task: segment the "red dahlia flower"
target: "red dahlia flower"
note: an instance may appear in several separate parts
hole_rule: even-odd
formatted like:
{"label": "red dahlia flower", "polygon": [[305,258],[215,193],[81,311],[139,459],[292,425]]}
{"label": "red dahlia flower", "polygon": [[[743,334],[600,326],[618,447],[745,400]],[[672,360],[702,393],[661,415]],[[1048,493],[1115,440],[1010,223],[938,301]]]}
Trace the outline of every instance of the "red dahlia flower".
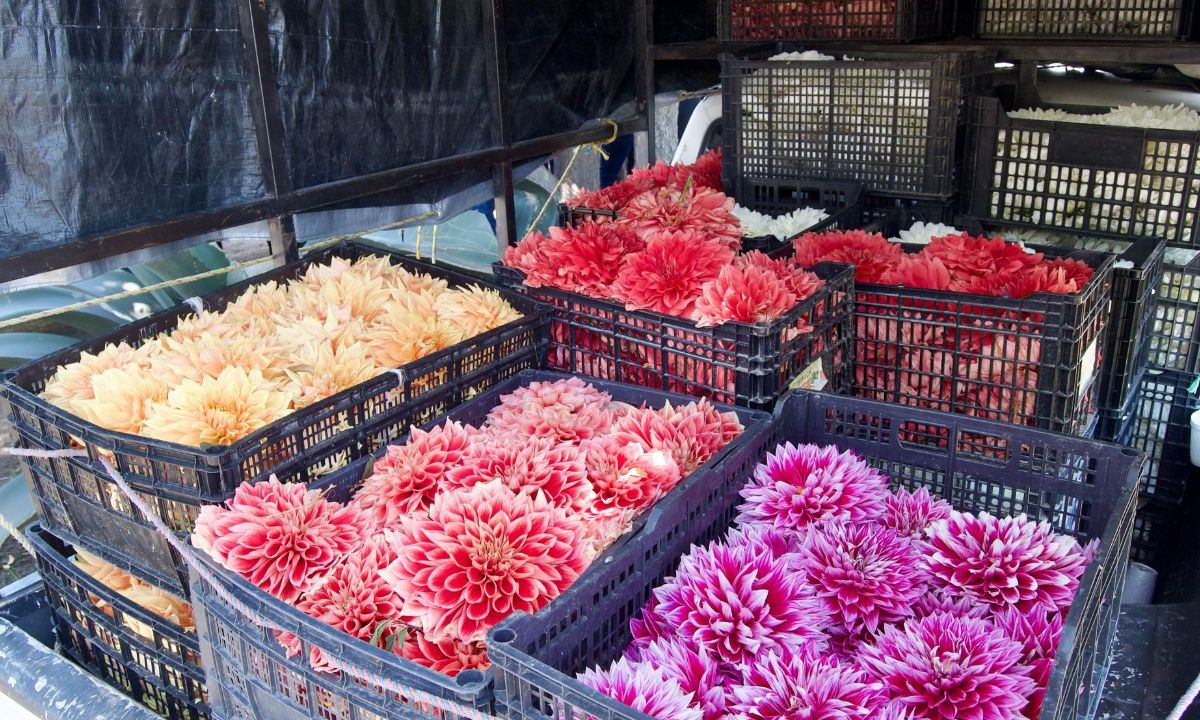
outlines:
{"label": "red dahlia flower", "polygon": [[583,512],[592,506],[593,494],[588,478],[584,454],[578,447],[545,438],[532,438],[519,442],[503,438],[475,441],[463,456],[461,463],[447,472],[442,487],[446,491],[470,488],[495,481],[501,483],[511,491],[532,496],[542,494],[552,504],[578,512]]}
{"label": "red dahlia flower", "polygon": [[689,166],[685,166],[684,173],[690,176],[694,186],[701,188],[709,188],[716,191],[722,191],[723,187],[721,178],[722,170],[722,152],[720,148],[715,148],[700,156]]}
{"label": "red dahlia flower", "polygon": [[811,296],[824,285],[824,280],[813,273],[807,271],[795,264],[789,259],[774,259],[762,252],[756,250],[736,256],[734,263],[738,267],[760,267],[770,271],[795,295],[798,302]]}
{"label": "red dahlia flower", "polygon": [[628,310],[647,310],[685,318],[691,318],[702,286],[719,275],[721,269],[732,261],[734,254],[730,248],[697,231],[664,231],[649,235],[646,250],[628,256],[621,267],[612,290],[614,298],[624,303]]}
{"label": "red dahlia flower", "polygon": [[273,476],[267,481],[240,485],[226,505],[209,505],[201,508],[192,537],[192,543],[223,565],[279,599],[292,603],[341,556],[362,544],[369,525],[368,520],[355,508],[324,500],[318,491],[308,491],[303,484],[283,485]]}
{"label": "red dahlia flower", "polygon": [[588,220],[569,228],[551,227],[546,259],[552,264],[548,271],[555,273],[555,287],[599,298],[608,298],[611,293],[611,287],[624,256],[634,248],[640,248],[641,244],[630,231],[613,223],[602,223]]}
{"label": "red dahlia flower", "polygon": [[965,717],[983,720],[1012,720],[1018,717],[1034,687],[1029,668],[1021,662],[1023,648],[986,620],[958,617],[945,613],[937,613],[922,619],[909,621],[903,628],[892,626],[885,628],[874,644],[862,647],[860,660],[869,673],[883,682],[890,701],[907,706],[918,717],[933,720],[958,720]]}
{"label": "red dahlia flower", "polygon": [[453,638],[468,642],[480,642],[488,629],[514,612],[535,613],[566,589],[591,561],[580,540],[582,529],[579,519],[565,509],[556,507],[543,497],[515,493],[496,481],[468,489],[441,493],[429,509],[428,518],[410,522],[388,536],[398,558],[382,574],[403,600],[402,616],[416,623],[432,641]]}
{"label": "red dahlia flower", "polygon": [[904,254],[900,246],[889,242],[879,233],[867,233],[860,230],[834,230],[826,232],[805,233],[793,240],[795,262],[802,267],[808,267],[822,261],[842,262],[855,265],[855,281],[866,283],[878,283],[886,272],[894,268],[900,261]]}
{"label": "red dahlia flower", "polygon": [[901,286],[917,289],[946,290],[954,288],[951,273],[941,259],[923,254],[903,255],[895,266],[883,273],[878,280],[881,284]]}
{"label": "red dahlia flower", "polygon": [[621,657],[607,670],[590,669],[579,675],[579,680],[585,685],[657,720],[703,720],[702,712],[690,706],[694,698],[684,691],[676,680],[667,676],[663,670],[648,663],[632,663]]}
{"label": "red dahlia flower", "polygon": [[965,233],[934,238],[921,252],[928,257],[939,259],[954,276],[985,277],[1031,269],[1040,263],[1044,257],[1040,254],[1026,252],[1019,244],[1006,242],[1003,238],[974,237]]}
{"label": "red dahlia flower", "polygon": [[705,283],[695,303],[693,318],[699,327],[710,327],[731,321],[745,323],[770,323],[784,314],[795,305],[797,298],[770,269],[751,266],[740,267],[728,266],[721,269],[718,277]]}
{"label": "red dahlia flower", "polygon": [[608,187],[597,190],[585,190],[566,200],[567,207],[618,211],[644,190],[629,182],[618,182]]}
{"label": "red dahlia flower", "polygon": [[404,657],[420,665],[454,678],[464,670],[485,670],[491,665],[483,642],[466,643],[452,638],[446,638],[436,641],[431,640],[420,630],[410,629],[400,652]]}
{"label": "red dahlia flower", "polygon": [[555,271],[550,262],[548,255],[550,240],[540,232],[535,231],[526,235],[522,240],[506,249],[503,258],[504,265],[521,271],[525,275],[524,284],[534,288],[545,286],[557,287]]}
{"label": "red dahlia flower", "polygon": [[722,413],[706,400],[701,400],[673,407],[668,401],[661,409],[642,408],[630,410],[612,425],[612,438],[621,445],[636,444],[647,449],[662,450],[670,453],[684,477],[692,472],[740,434],[743,428],[734,412]]}
{"label": "red dahlia flower", "polygon": [[489,413],[486,425],[492,432],[500,436],[546,438],[569,443],[577,443],[607,433],[611,422],[611,396],[576,377],[549,382],[533,382],[501,397],[499,402]]}
{"label": "red dahlia flower", "polygon": [[670,454],[661,450],[648,450],[637,444],[622,445],[609,435],[590,442],[585,446],[587,475],[594,493],[594,510],[600,513],[625,510],[642,511],[650,507],[660,497],[676,485],[681,478],[680,468]]}
{"label": "red dahlia flower", "polygon": [[977,515],[954,511],[948,519],[936,521],[929,528],[926,555],[934,579],[954,595],[967,596],[1000,608],[1010,605],[1027,612],[1039,606],[1049,611],[1059,611],[1070,606],[1085,566],[1082,549],[1073,538],[1056,535],[1047,523],[1038,523],[1023,516],[997,518],[983,512]]}
{"label": "red dahlia flower", "polygon": [[880,684],[873,681],[858,669],[812,651],[780,654],[771,652],[757,658],[746,671],[744,679],[730,688],[732,717],[741,720],[864,720],[873,718],[881,693]]}
{"label": "red dahlia flower", "polygon": [[692,231],[713,242],[727,247],[731,252],[740,249],[741,237],[741,223],[732,212],[735,201],[719,192],[693,186],[682,190],[670,187],[647,191],[634,198],[620,213],[618,224],[627,227],[649,243],[652,237],[664,231]]}
{"label": "red dahlia flower", "polygon": [[739,507],[738,524],[765,524],[783,530],[798,531],[812,523],[826,520],[857,522],[877,519],[883,511],[887,488],[885,477],[865,463],[852,452],[839,453],[834,445],[822,448],[812,445],[795,446],[786,442],[767,455],[767,461],[756,468],[753,479],[740,491],[745,502]]}

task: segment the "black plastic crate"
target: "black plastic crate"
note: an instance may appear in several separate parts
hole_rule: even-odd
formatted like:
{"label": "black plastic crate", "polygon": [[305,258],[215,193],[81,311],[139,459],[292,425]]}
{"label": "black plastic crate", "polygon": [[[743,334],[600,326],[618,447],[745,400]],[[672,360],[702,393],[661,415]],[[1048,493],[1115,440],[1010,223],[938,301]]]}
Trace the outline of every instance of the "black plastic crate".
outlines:
{"label": "black plastic crate", "polygon": [[720,0],[718,17],[721,40],[794,40],[817,39],[841,40],[864,39],[906,42],[939,37],[945,30],[944,0],[879,0],[867,3],[836,3],[796,2],[792,0]]}
{"label": "black plastic crate", "polygon": [[[855,283],[854,395],[906,405],[926,402],[932,410],[966,414],[1071,434],[1082,434],[1092,425],[1098,361],[1104,342],[1104,322],[1108,307],[1113,257],[1104,253],[1036,247],[1047,256],[1072,258],[1087,263],[1095,272],[1082,291],[1072,294],[1038,293],[1019,299],[992,297],[950,291],[928,290],[876,284]],[[902,348],[923,354],[925,367],[905,365],[899,352]],[[980,378],[961,377],[954,372],[961,360],[974,363]],[[906,253],[920,252],[924,245],[900,244]],[[1022,376],[1036,369],[1036,384],[1024,382]],[[790,245],[775,255],[791,255]]]}
{"label": "black plastic crate", "polygon": [[1167,259],[1162,278],[1161,289],[1155,304],[1153,323],[1149,336],[1149,353],[1148,362],[1151,367],[1191,374],[1200,373],[1200,255],[1195,249],[1170,247],[1167,252]]}
{"label": "black plastic crate", "polygon": [[1184,0],[976,0],[975,14],[977,36],[987,38],[1063,39],[1174,40],[1188,33]]}
{"label": "black plastic crate", "polygon": [[[749,186],[749,196],[735,196],[735,200],[746,208],[774,216],[785,214],[804,207],[824,209],[829,217],[802,231],[809,232],[832,229],[858,227],[862,220],[862,185],[855,183],[833,182],[806,182],[802,183],[759,181]],[[566,227],[588,219],[603,221],[611,220],[619,216],[619,211],[559,205],[559,221]],[[771,251],[789,242],[791,238],[781,238],[773,236],[742,237],[742,251]]]}
{"label": "black plastic crate", "polygon": [[[769,409],[790,384],[824,380],[824,384],[808,386],[840,392],[850,387],[851,361],[853,270],[847,265],[823,262],[809,269],[825,281],[824,286],[770,324],[729,323],[701,329],[694,321],[649,311],[628,311],[619,302],[598,299],[550,287],[530,288],[523,285],[524,273],[497,262],[493,267],[497,280],[555,308],[548,365],[558,370],[694,396],[709,397],[712,401],[758,409]],[[796,328],[801,322],[812,330],[796,335]]]}
{"label": "black plastic crate", "polygon": [[[747,197],[753,182],[824,179],[862,181],[867,192],[945,200],[957,193],[968,98],[991,90],[995,53],[980,51],[929,53],[897,51],[852,53],[856,60],[806,61],[774,61],[722,55],[723,137],[722,177],[734,197]],[[914,108],[912,114],[900,112],[906,106]]]}
{"label": "black plastic crate", "polygon": [[884,233],[886,237],[894,237],[899,230],[906,229],[915,222],[940,223],[952,226],[958,214],[958,196],[944,200],[936,200],[891,196],[876,194],[865,194],[863,202],[864,226],[872,229],[895,228]]}
{"label": "black plastic crate", "polygon": [[57,635],[62,649],[70,658],[107,682],[170,720],[202,720],[209,716],[204,672],[200,663],[199,643],[195,634],[153,613],[102,584],[71,562],[74,551],[71,545],[37,524],[25,533],[35,550],[35,556],[48,598]]}
{"label": "black plastic crate", "polygon": [[[254,718],[261,720],[353,720],[370,717],[379,720],[419,720],[430,717],[476,719],[453,713],[438,716],[430,709],[411,708],[393,694],[359,680],[318,673],[308,663],[310,646],[318,646],[342,660],[387,676],[407,686],[489,713],[493,706],[493,671],[466,670],[453,679],[347,636],[265,593],[205,557],[202,562],[235,597],[260,617],[297,635],[305,644],[298,658],[289,659],[272,632],[246,619],[220,598],[208,582],[197,577],[192,586],[203,657],[212,693],[212,705],[218,716]],[[775,439],[775,421],[766,413],[718,405],[722,411],[736,411],[744,427],[742,435],[682,481],[641,518],[632,530],[602,553],[572,586],[593,587],[592,577],[606,573],[624,547],[658,533],[662,518],[687,517],[701,513],[711,502],[742,483],[744,466],[729,463],[730,458],[759,457]],[[446,418],[479,424],[502,395],[531,382],[564,379],[569,375],[543,371],[524,371],[448,414]],[[619,401],[639,405],[661,406],[666,402],[685,403],[691,398],[625,385],[587,380]],[[340,500],[348,497],[358,478],[341,472],[338,487],[331,488],[329,498]],[[534,617],[549,614],[559,618],[556,599]],[[587,602],[602,606],[608,598],[599,595]]]}
{"label": "black plastic crate", "polygon": [[[499,290],[525,317],[399,368],[402,377],[390,372],[298,411],[263,428],[232,445],[200,449],[111,431],[86,422],[37,395],[59,365],[76,360],[81,351],[97,351],[110,341],[137,344],[171,328],[193,311],[186,305],[147,318],[23,366],[3,377],[0,387],[22,447],[51,450],[84,446],[87,458],[26,459],[22,462],[46,527],[153,584],[186,594],[186,573],[176,553],[130,505],[97,461],[106,457],[172,529],[190,533],[200,506],[226,500],[240,483],[276,475],[283,481],[309,481],[329,468],[366,455],[416,422],[438,415],[522,369],[543,365],[550,322],[549,309],[518,293]],[[208,310],[219,309],[253,284],[296,277],[309,266],[335,257],[351,259],[372,255],[385,256],[410,269],[446,279],[456,286],[481,282],[450,269],[402,257],[358,243],[348,243],[312,254],[303,260],[237,284],[201,300]]]}
{"label": "black plastic crate", "polygon": [[[911,488],[925,486],[961,510],[1008,514],[1025,513],[1083,541],[1101,539],[1096,560],[1086,571],[1069,614],[1040,718],[1070,720],[1094,716],[1111,653],[1134,518],[1135,492],[1141,456],[1118,446],[971,418],[801,390],[786,397],[777,410],[778,442],[830,444],[854,451],[892,477],[893,484]],[[517,615],[494,628],[487,641],[497,674],[496,701],[503,714],[524,720],[580,720],[591,716],[615,720],[647,720],[647,716],[591,690],[573,678],[586,668],[611,663],[630,642],[629,624],[691,546],[722,537],[735,518],[740,488],[735,485],[693,517],[657,517],[658,531],[626,545],[602,575],[595,575],[588,586],[575,585],[550,612],[537,617]],[[762,457],[744,447],[726,461],[742,468],[741,479],[747,478]],[[608,598],[602,605],[588,604],[595,595]]]}
{"label": "black plastic crate", "polygon": [[1011,118],[995,98],[978,98],[972,105],[970,115],[970,149],[965,168],[964,214],[987,221],[1031,227],[1104,234],[1111,237],[1147,236],[1167,239],[1168,243],[1196,245],[1197,218],[1200,209],[1200,132],[1106,126]]}
{"label": "black plastic crate", "polygon": [[1184,499],[1188,484],[1195,471],[1190,462],[1189,450],[1190,438],[1190,416],[1196,409],[1200,409],[1200,394],[1188,392],[1194,376],[1148,370],[1140,383],[1116,441],[1142,451],[1147,455],[1146,473],[1140,491],[1143,498],[1152,498],[1159,504],[1177,505]]}

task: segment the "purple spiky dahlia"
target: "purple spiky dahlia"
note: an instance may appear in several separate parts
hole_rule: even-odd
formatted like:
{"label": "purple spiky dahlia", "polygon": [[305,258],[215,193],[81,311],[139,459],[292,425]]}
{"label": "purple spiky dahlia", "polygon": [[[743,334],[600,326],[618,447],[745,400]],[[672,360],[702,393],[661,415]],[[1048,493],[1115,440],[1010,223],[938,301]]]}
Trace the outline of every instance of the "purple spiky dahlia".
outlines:
{"label": "purple spiky dahlia", "polygon": [[936,521],[928,530],[926,557],[935,582],[944,586],[951,595],[967,596],[997,607],[1010,605],[1025,611],[1039,605],[1051,610],[1060,611],[1070,606],[1085,566],[1084,551],[1073,538],[1055,534],[1048,523],[1038,523],[1022,515],[998,519],[984,512],[978,515],[954,511],[947,519]]}
{"label": "purple spiky dahlia", "polygon": [[927,588],[927,591],[917,598],[912,607],[914,617],[919,619],[938,612],[946,612],[960,617],[983,618],[989,617],[991,613],[989,605],[981,603],[970,597],[958,595],[951,595],[941,588]]}
{"label": "purple spiky dahlia", "polygon": [[1035,608],[1028,613],[1010,607],[997,611],[992,622],[1009,637],[1021,643],[1024,649],[1023,662],[1030,666],[1032,677],[1037,686],[1025,710],[1025,716],[1034,720],[1038,717],[1048,686],[1056,652],[1062,634],[1064,621],[1062,613],[1047,613],[1043,608]]}
{"label": "purple spiky dahlia", "polygon": [[639,653],[636,659],[640,662],[648,663],[662,670],[666,676],[678,682],[683,691],[693,695],[692,707],[699,707],[705,720],[723,720],[727,711],[727,692],[725,686],[731,678],[731,673],[723,669],[715,658],[703,648],[698,648],[678,638],[664,638],[655,641]]}
{"label": "purple spiky dahlia", "polygon": [[882,685],[852,666],[812,651],[786,652],[782,655],[771,653],[761,656],[745,673],[744,679],[730,688],[732,720],[865,720],[872,717],[882,698]]}
{"label": "purple spiky dahlia", "polygon": [[884,629],[873,645],[864,646],[858,657],[868,673],[883,682],[889,702],[902,704],[917,717],[933,720],[957,720],[963,718],[978,720],[1013,720],[1019,717],[1036,685],[1030,676],[1030,668],[1022,662],[1023,646],[986,620],[958,617],[949,613],[936,613],[919,620],[911,620],[902,627],[890,626]]}
{"label": "purple spiky dahlia", "polygon": [[800,565],[813,592],[824,601],[838,626],[838,634],[857,635],[876,632],[881,625],[898,622],[911,615],[913,603],[925,593],[927,577],[920,551],[909,538],[898,535],[894,530],[873,524],[850,525],[839,523],[823,523],[809,528],[804,539]]}
{"label": "purple spiky dahlia", "polygon": [[660,610],[659,590],[655,589],[651,594],[649,601],[643,607],[641,614],[630,621],[632,640],[629,652],[635,655],[658,639],[672,636],[674,632]]}
{"label": "purple spiky dahlia", "polygon": [[953,507],[943,499],[932,496],[927,488],[922,487],[910,492],[902,488],[888,495],[885,501],[884,509],[880,522],[885,526],[895,530],[898,534],[911,537],[921,537],[926,529],[932,522],[949,517]]}
{"label": "purple spiky dahlia", "polygon": [[821,601],[809,593],[801,578],[763,552],[749,547],[732,548],[716,544],[705,548],[695,548],[682,559],[676,577],[656,590],[658,611],[677,635],[713,653],[720,661],[743,664],[765,652],[795,650],[809,643],[824,643],[830,623],[829,611]]}
{"label": "purple spiky dahlia", "polygon": [[739,506],[738,524],[764,524],[785,530],[799,530],[812,523],[823,520],[839,520],[855,522],[877,519],[882,513],[887,492],[886,478],[850,451],[840,452],[833,446],[823,447],[786,443],[767,455],[767,461],[756,468],[754,476],[741,492],[744,503]]}
{"label": "purple spiky dahlia", "polygon": [[614,662],[608,670],[590,669],[579,675],[579,679],[587,686],[636,710],[640,711],[658,720],[703,720],[701,712],[691,706],[692,696],[684,691],[676,680],[667,676],[664,671],[648,663],[634,663],[622,658]]}
{"label": "purple spiky dahlia", "polygon": [[783,562],[790,568],[799,569],[801,542],[797,534],[781,530],[765,525],[747,525],[730,530],[725,537],[724,544],[731,548],[745,547],[754,548],[758,551],[767,553],[775,560]]}

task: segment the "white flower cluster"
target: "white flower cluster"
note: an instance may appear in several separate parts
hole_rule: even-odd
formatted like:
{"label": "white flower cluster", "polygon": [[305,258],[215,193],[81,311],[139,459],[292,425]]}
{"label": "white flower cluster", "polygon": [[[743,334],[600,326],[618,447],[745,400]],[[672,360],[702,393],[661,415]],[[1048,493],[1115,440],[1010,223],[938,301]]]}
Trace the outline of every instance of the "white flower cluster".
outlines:
{"label": "white flower cluster", "polygon": [[1141,36],[1170,35],[1180,8],[1177,0],[1137,0],[1136,4],[1123,0],[1038,0],[1035,4],[1025,0],[989,0],[984,16],[983,35],[1108,35]]}
{"label": "white flower cluster", "polygon": [[1146,106],[1132,104],[1115,107],[1106,113],[1086,114],[1069,112],[1059,109],[1030,108],[1008,112],[1010,118],[1128,127],[1169,130],[1200,131],[1200,113],[1181,104],[1158,106]]}
{"label": "white flower cluster", "polygon": [[830,216],[821,208],[801,208],[784,215],[773,217],[735,204],[732,212],[739,220],[745,237],[763,237],[772,236],[782,239],[790,239]]}
{"label": "white flower cluster", "polygon": [[[1128,250],[1133,243],[1112,238],[1074,235],[1040,229],[1008,227],[998,229],[993,235],[1000,235],[1007,240],[1034,244],[1076,250],[1084,250],[1107,253],[1119,256]],[[1114,265],[1118,268],[1132,269],[1134,265],[1131,261],[1119,260]]]}
{"label": "white flower cluster", "polygon": [[914,244],[927,244],[934,238],[943,236],[960,234],[962,231],[954,227],[939,223],[928,223],[917,221],[907,229],[899,231],[898,237],[893,237],[890,241]]}

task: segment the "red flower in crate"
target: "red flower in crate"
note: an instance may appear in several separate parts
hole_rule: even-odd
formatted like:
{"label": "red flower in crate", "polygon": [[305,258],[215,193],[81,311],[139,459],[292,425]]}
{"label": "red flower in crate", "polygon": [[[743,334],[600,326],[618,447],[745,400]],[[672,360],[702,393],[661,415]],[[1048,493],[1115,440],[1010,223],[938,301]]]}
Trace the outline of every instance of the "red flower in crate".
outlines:
{"label": "red flower in crate", "polygon": [[669,402],[660,409],[644,407],[631,410],[613,424],[611,438],[621,445],[637,445],[643,448],[664,451],[670,454],[684,476],[692,472],[740,434],[742,427],[734,412],[722,413],[705,399],[690,403],[672,406]]}
{"label": "red flower in crate", "polygon": [[1039,253],[1027,253],[1020,245],[1008,242],[1001,238],[974,237],[966,233],[950,235],[935,238],[923,249],[922,254],[940,260],[960,284],[974,277],[991,277],[1030,269],[1042,262],[1044,256]]}
{"label": "red flower in crate", "polygon": [[1048,613],[1038,607],[1026,613],[1010,607],[997,612],[992,622],[1008,636],[1021,643],[1024,649],[1023,662],[1030,666],[1032,677],[1037,687],[1024,711],[1026,717],[1034,720],[1038,718],[1048,685],[1055,656],[1062,633],[1064,619],[1061,613]]}
{"label": "red flower in crate", "polygon": [[668,187],[647,191],[634,198],[620,213],[618,224],[628,228],[648,242],[655,235],[663,231],[692,231],[711,241],[724,245],[732,251],[740,249],[742,231],[740,222],[732,212],[734,200],[717,191],[693,186],[682,189]]}
{"label": "red flower in crate", "polygon": [[953,512],[949,518],[935,522],[929,527],[926,555],[934,581],[953,595],[964,596],[1001,608],[1011,605],[1026,612],[1038,607],[1051,611],[1059,611],[1070,606],[1085,566],[1082,548],[1073,538],[1055,535],[1048,523],[1038,523],[1023,516],[997,518],[986,513],[977,514]]}
{"label": "red flower in crate", "polygon": [[626,510],[641,511],[647,509],[660,497],[676,485],[681,478],[680,468],[670,454],[661,450],[646,449],[639,444],[622,444],[611,436],[591,440],[585,445],[587,474],[595,496],[593,507],[599,513]]}
{"label": "red flower in crate", "polygon": [[757,250],[739,255],[735,258],[735,265],[739,267],[758,267],[766,269],[773,273],[796,297],[798,302],[811,296],[824,285],[825,281],[815,274],[805,270],[790,260],[782,258],[774,259],[762,252]]}
{"label": "red flower in crate", "polygon": [[418,625],[433,641],[451,637],[466,642],[480,642],[487,630],[513,612],[535,613],[568,587],[586,567],[592,558],[581,542],[582,527],[578,516],[552,504],[544,495],[517,494],[497,481],[468,489],[440,493],[431,506],[427,518],[415,520],[388,534],[398,558],[382,574],[403,600],[402,617]]}
{"label": "red flower in crate", "polygon": [[868,673],[882,681],[889,701],[903,705],[917,717],[933,720],[951,720],[968,717],[983,720],[1007,720],[1018,716],[1034,686],[1029,667],[1022,663],[1023,647],[986,620],[959,617],[946,613],[935,613],[919,620],[911,620],[902,627],[892,626],[885,628],[873,645],[865,645],[858,656]]}
{"label": "red flower in crate", "polygon": [[556,277],[548,256],[551,240],[540,232],[535,231],[528,234],[518,243],[507,248],[502,258],[504,265],[521,271],[525,275],[524,282],[526,286],[536,288],[544,286],[556,287],[555,283]]}
{"label": "red flower in crate", "polygon": [[726,245],[707,239],[706,235],[693,231],[661,231],[650,236],[645,250],[628,256],[618,273],[613,289],[613,296],[631,310],[649,310],[679,317],[691,317],[702,285],[718,276],[721,269],[732,261],[735,253]]}
{"label": "red flower in crate", "polygon": [[721,192],[723,187],[721,178],[722,170],[722,152],[720,148],[715,148],[698,157],[694,163],[686,167],[685,171],[691,178],[694,186],[701,188],[706,188]]}
{"label": "red flower in crate", "polygon": [[273,475],[268,481],[240,485],[226,505],[209,505],[201,508],[192,537],[193,544],[218,562],[279,599],[291,603],[344,554],[362,544],[370,523],[356,508],[325,500],[318,491],[309,491],[303,484],[283,485]]}
{"label": "red flower in crate", "polygon": [[859,230],[833,230],[826,232],[805,233],[793,240],[794,258],[798,265],[807,267],[823,261],[848,263],[856,266],[855,281],[866,283],[878,283],[884,275],[898,265],[903,255],[901,247],[888,241],[879,233],[869,233]]}
{"label": "red flower in crate", "polygon": [[501,397],[499,404],[489,412],[485,427],[495,436],[514,435],[521,438],[536,437],[571,443],[578,443],[607,433],[611,420],[610,406],[612,397],[577,377],[551,382],[533,382]]}
{"label": "red flower in crate", "polygon": [[608,670],[590,669],[579,675],[579,680],[585,685],[657,720],[703,720],[702,713],[691,706],[692,697],[683,690],[675,679],[670,677],[661,669],[649,663],[635,663],[620,657]]}
{"label": "red flower in crate", "polygon": [[485,670],[491,665],[483,642],[468,643],[452,638],[445,638],[436,641],[429,639],[425,633],[417,629],[410,629],[401,651],[403,657],[450,677],[455,677],[464,670]]}
{"label": "red flower in crate", "polygon": [[492,438],[476,440],[463,456],[460,464],[452,468],[446,473],[441,491],[446,492],[499,482],[511,491],[531,496],[541,496],[554,505],[580,513],[591,507],[594,499],[588,477],[583,453],[578,447],[547,438],[529,437],[519,440],[514,437],[501,435]]}
{"label": "red flower in crate", "polygon": [[[644,190],[631,183],[621,182],[599,190],[583,190],[565,201],[567,207],[613,211],[618,211]],[[598,217],[597,221],[606,222],[606,218]]]}
{"label": "red flower in crate", "polygon": [[943,290],[949,288],[952,282],[950,271],[940,258],[920,254],[902,255],[896,265],[883,272],[879,279],[879,283],[919,289]]}
{"label": "red flower in crate", "polygon": [[809,650],[779,654],[771,652],[759,657],[745,672],[744,679],[730,687],[730,704],[738,720],[793,720],[804,717],[832,720],[867,720],[874,717],[881,694],[879,685],[854,665]]}

